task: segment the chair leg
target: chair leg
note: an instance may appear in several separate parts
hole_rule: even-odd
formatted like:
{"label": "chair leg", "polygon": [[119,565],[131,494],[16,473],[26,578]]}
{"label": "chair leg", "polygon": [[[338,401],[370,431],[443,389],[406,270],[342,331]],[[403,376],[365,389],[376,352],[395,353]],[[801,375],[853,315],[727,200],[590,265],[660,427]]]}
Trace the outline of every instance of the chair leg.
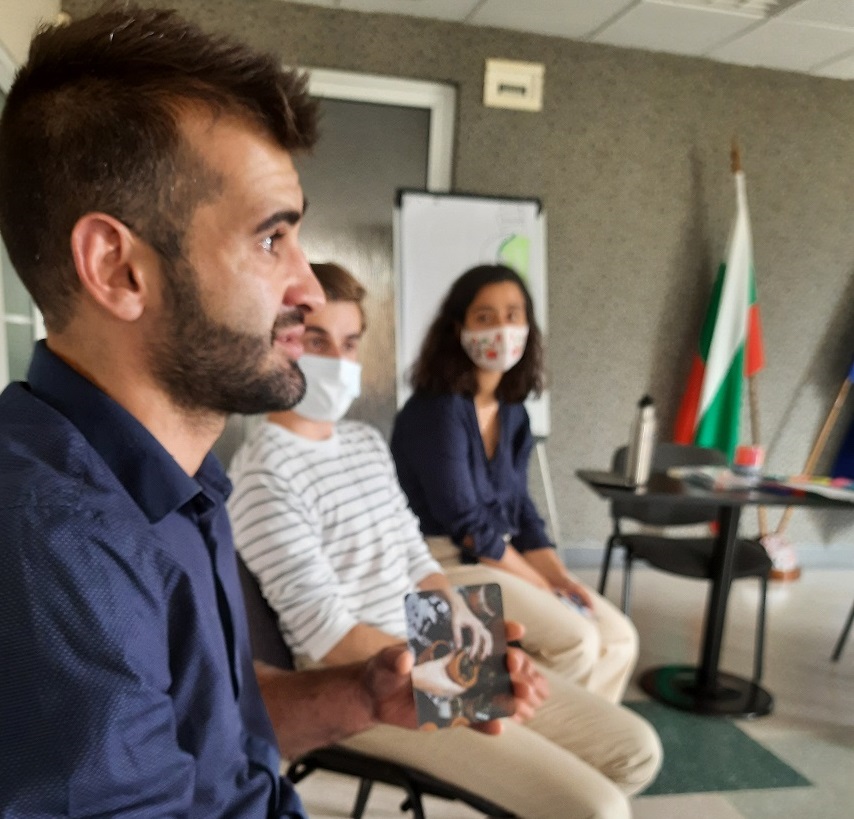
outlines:
{"label": "chair leg", "polygon": [[622,612],[627,615],[629,614],[630,605],[631,581],[631,573],[633,558],[632,552],[628,549],[625,550],[623,579],[622,598]]}
{"label": "chair leg", "polygon": [[612,551],[614,543],[614,536],[611,536],[607,542],[600,573],[598,588],[597,590],[600,595],[604,595],[608,576]]}
{"label": "chair leg", "polygon": [[852,608],[849,612],[845,625],[837,641],[831,658],[834,662],[839,660],[845,643],[854,622],[854,604],[852,604]]}
{"label": "chair leg", "polygon": [[408,796],[401,805],[399,809],[403,812],[413,811],[413,819],[425,819],[425,815],[420,793],[415,787],[405,785]]}
{"label": "chair leg", "polygon": [[764,659],[764,643],[768,578],[766,575],[759,578],[760,586],[760,597],[758,609],[754,653],[754,665],[753,680],[756,684],[760,683],[763,671]]}
{"label": "chair leg", "polygon": [[363,777],[360,782],[356,800],[352,812],[352,819],[362,819],[373,784],[372,780]]}

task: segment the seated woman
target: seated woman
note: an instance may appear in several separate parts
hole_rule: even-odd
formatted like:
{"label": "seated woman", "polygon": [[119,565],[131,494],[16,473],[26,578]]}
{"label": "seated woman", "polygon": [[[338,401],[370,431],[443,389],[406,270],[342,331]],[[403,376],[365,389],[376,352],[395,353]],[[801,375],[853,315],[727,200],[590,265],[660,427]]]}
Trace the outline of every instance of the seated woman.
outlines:
{"label": "seated woman", "polygon": [[548,666],[612,702],[620,701],[637,658],[637,633],[630,621],[613,605],[574,578],[563,565],[527,490],[527,472],[533,441],[524,401],[529,394],[541,392],[543,384],[542,336],[535,320],[532,301],[522,279],[509,267],[485,264],[465,272],[452,286],[429,329],[410,377],[414,392],[396,418],[391,444],[400,482],[435,557],[455,585],[497,581],[502,587],[506,615],[527,625],[523,647]]}

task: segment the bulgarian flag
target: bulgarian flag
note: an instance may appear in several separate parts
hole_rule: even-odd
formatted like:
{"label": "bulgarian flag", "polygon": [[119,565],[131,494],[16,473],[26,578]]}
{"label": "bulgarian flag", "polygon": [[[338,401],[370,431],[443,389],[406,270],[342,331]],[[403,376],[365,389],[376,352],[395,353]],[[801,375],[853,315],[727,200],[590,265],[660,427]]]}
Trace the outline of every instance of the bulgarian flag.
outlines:
{"label": "bulgarian flag", "polygon": [[729,237],[725,259],[719,268],[701,334],[698,352],[694,356],[687,386],[677,415],[674,438],[677,443],[694,444],[718,449],[732,459],[739,437],[742,386],[745,374],[749,378],[764,367],[764,354],[754,275],[752,244],[744,176],[735,148],[733,154],[733,168],[736,187],[737,209]]}

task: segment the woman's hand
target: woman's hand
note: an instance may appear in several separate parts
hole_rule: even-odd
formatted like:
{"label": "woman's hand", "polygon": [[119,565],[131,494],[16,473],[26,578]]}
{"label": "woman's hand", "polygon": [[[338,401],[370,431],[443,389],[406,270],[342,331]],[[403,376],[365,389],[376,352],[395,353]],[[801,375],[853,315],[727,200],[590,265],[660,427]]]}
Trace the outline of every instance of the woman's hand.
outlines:
{"label": "woman's hand", "polygon": [[528,553],[520,554],[511,544],[507,544],[504,554],[499,561],[480,557],[479,562],[508,572],[527,581],[536,587],[547,591],[551,590],[551,585],[539,570],[531,562],[526,559]]}
{"label": "woman's hand", "polygon": [[584,610],[582,613],[592,614],[593,608],[593,599],[589,592],[582,585],[567,578],[566,582],[560,585],[555,587],[555,592],[561,597],[565,598],[573,605]]}
{"label": "woman's hand", "polygon": [[[482,660],[492,652],[493,644],[492,635],[483,623],[471,610],[458,592],[452,590],[448,595],[448,600],[451,610],[451,623],[454,643],[456,647],[463,648],[473,660]],[[469,640],[467,644],[464,638],[465,631],[469,634]]]}
{"label": "woman's hand", "polygon": [[454,654],[450,653],[438,659],[425,661],[414,666],[412,670],[412,687],[430,695],[446,698],[451,698],[464,693],[466,689],[461,685],[453,681],[448,675],[447,669],[448,665],[454,658]]}
{"label": "woman's hand", "polygon": [[584,586],[573,578],[560,560],[555,549],[549,547],[523,552],[524,559],[546,580],[552,590],[559,595],[567,598],[574,603],[579,604],[592,612],[594,603],[592,595]]}

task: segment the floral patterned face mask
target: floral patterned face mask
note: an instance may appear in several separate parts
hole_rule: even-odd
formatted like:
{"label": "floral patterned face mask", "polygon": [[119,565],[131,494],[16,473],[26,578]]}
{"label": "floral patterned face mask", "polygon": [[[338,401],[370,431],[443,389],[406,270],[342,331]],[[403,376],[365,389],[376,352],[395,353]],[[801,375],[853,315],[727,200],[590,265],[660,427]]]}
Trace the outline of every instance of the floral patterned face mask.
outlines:
{"label": "floral patterned face mask", "polygon": [[518,363],[524,353],[529,330],[528,325],[503,325],[488,329],[470,330],[462,329],[461,334],[461,343],[464,350],[476,366],[484,370],[505,373]]}

